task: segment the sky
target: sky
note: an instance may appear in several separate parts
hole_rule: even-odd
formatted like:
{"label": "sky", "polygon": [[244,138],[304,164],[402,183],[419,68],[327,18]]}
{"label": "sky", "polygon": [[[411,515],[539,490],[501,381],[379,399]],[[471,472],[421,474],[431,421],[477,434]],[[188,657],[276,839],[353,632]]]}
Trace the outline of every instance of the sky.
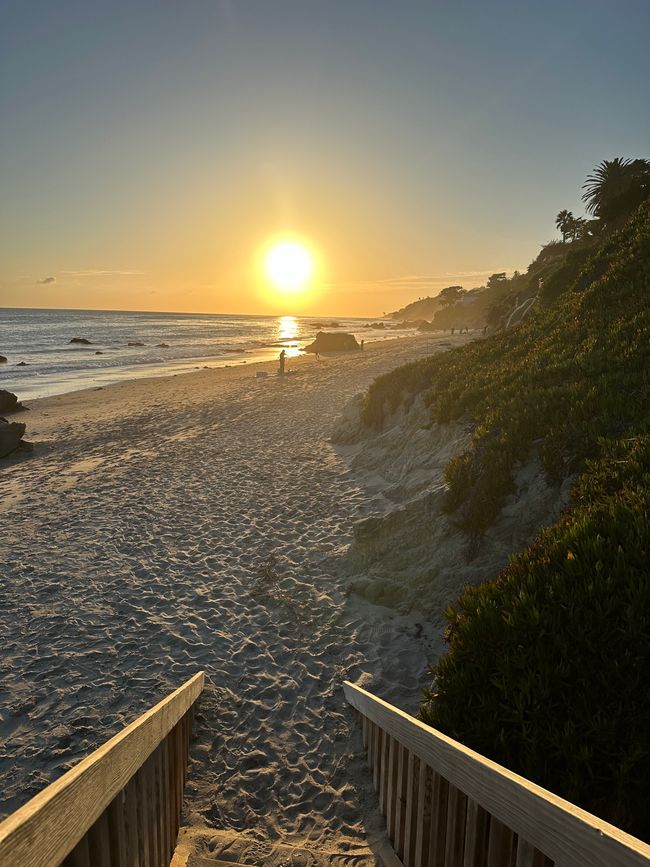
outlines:
{"label": "sky", "polygon": [[[545,242],[556,236],[554,216],[565,207],[581,215],[580,187],[588,173],[605,157],[650,157],[649,56],[650,4],[647,0],[445,0],[75,0],[0,0],[0,306],[56,307],[244,313],[378,315],[451,284],[478,286],[494,271],[524,269]],[[262,253],[273,239],[296,239],[314,251],[315,267],[309,290],[288,296],[272,289],[261,268]]]}

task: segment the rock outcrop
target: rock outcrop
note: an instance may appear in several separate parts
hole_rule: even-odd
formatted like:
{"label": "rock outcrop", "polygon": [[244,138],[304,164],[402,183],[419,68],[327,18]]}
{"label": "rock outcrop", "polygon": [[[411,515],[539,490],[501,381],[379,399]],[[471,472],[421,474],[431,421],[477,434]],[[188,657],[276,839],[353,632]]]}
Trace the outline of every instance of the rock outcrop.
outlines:
{"label": "rock outcrop", "polygon": [[7,363],[7,357],[0,355],[0,363]]}
{"label": "rock outcrop", "polygon": [[69,344],[88,345],[92,345],[90,340],[83,338],[73,337],[75,338],[73,338],[69,340]]}
{"label": "rock outcrop", "polygon": [[317,353],[340,352],[346,352],[360,350],[360,346],[353,334],[345,333],[332,333],[319,331],[313,343],[305,347],[305,352]]}
{"label": "rock outcrop", "polygon": [[0,389],[0,413],[9,413],[28,409],[20,402],[15,394],[6,390]]}
{"label": "rock outcrop", "polygon": [[22,439],[26,429],[25,423],[10,422],[6,419],[0,416],[0,458],[3,458],[18,450],[31,451],[33,448],[33,444]]}

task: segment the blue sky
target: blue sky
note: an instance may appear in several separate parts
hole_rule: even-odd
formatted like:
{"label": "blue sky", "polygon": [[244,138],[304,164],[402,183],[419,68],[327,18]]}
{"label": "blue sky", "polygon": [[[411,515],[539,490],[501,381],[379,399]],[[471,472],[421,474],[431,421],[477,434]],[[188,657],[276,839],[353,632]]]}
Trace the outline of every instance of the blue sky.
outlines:
{"label": "blue sky", "polygon": [[6,2],[0,3],[0,304],[151,308],[251,312],[272,302],[257,293],[253,265],[258,247],[273,233],[290,231],[310,240],[323,257],[322,290],[311,302],[322,311],[378,313],[453,281],[475,286],[491,270],[523,268],[554,233],[554,214],[565,207],[581,213],[580,187],[585,177],[603,158],[650,156],[650,51],[650,4],[645,0],[537,2],[388,2],[384,0],[174,0]]}

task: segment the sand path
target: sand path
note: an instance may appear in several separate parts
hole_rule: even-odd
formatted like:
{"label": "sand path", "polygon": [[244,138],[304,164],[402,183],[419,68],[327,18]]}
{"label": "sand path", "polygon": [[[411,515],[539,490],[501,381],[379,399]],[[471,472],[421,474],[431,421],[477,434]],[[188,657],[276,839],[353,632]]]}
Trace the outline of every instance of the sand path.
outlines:
{"label": "sand path", "polygon": [[292,362],[292,376],[257,379],[251,366],[139,381],[37,401],[24,419],[37,446],[34,457],[0,466],[1,575],[0,628],[3,649],[0,676],[0,811],[6,814],[198,670],[205,669],[209,683],[199,716],[185,807],[185,823],[250,834],[264,840],[294,841],[363,858],[369,838],[380,826],[367,774],[358,755],[360,740],[352,714],[345,707],[339,683],[346,677],[370,683],[380,695],[409,711],[415,711],[428,664],[441,648],[434,628],[349,596],[336,570],[337,557],[350,545],[352,521],[368,513],[367,498],[327,439],[332,424],[343,405],[382,372],[451,343],[429,336],[371,345],[355,356]]}

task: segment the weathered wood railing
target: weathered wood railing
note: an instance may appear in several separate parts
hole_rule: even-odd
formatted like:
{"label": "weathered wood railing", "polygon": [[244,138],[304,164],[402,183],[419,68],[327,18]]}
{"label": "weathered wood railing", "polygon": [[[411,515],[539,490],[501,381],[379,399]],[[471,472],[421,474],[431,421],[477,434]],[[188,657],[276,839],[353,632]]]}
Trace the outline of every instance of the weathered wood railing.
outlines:
{"label": "weathered wood railing", "polygon": [[179,826],[184,785],[187,773],[191,727],[195,702],[203,689],[204,675],[200,672],[49,786],[0,824],[0,867],[122,867],[167,867],[171,861]]}
{"label": "weathered wood railing", "polygon": [[650,864],[650,846],[467,748],[353,684],[344,683],[345,698],[361,715],[363,741],[390,839],[405,867],[576,867],[633,867]]}

